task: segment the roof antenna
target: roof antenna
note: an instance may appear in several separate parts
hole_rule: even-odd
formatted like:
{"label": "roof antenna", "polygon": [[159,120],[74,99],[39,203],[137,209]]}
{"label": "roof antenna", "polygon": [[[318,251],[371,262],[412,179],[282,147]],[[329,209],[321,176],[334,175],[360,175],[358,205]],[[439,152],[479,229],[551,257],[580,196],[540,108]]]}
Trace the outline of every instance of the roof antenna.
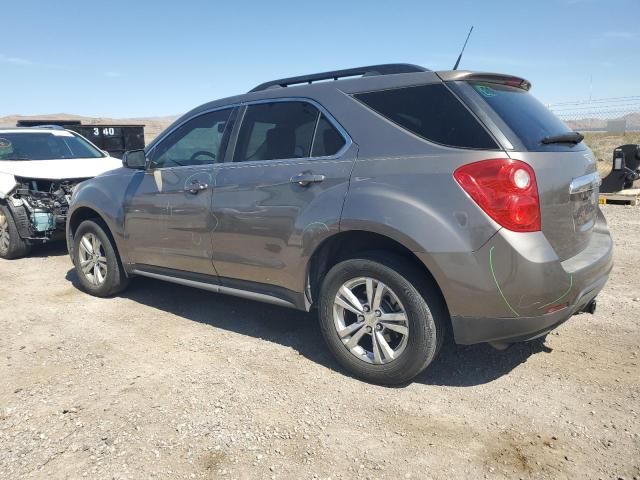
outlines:
{"label": "roof antenna", "polygon": [[470,36],[474,27],[472,26],[471,26],[461,51],[453,68],[453,70],[457,70],[463,54]]}

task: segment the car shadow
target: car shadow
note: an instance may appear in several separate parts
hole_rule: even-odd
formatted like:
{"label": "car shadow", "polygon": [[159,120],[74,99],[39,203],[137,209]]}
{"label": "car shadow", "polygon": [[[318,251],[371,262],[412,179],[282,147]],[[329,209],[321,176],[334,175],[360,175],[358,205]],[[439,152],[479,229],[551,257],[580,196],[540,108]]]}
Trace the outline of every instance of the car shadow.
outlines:
{"label": "car shadow", "polygon": [[[333,370],[349,375],[335,361],[324,344],[315,312],[308,313],[230,296],[212,293],[197,289],[152,279],[140,277],[133,279],[129,288],[119,296],[174,315],[214,327],[268,341],[292,348],[308,359]],[[507,374],[534,354],[551,350],[540,340],[514,345],[505,351],[498,351],[486,344],[467,346],[459,346],[449,342],[445,344],[439,356],[430,367],[413,381],[430,385],[464,387],[488,383]],[[75,269],[70,269],[65,278],[79,289],[79,282]]]}
{"label": "car shadow", "polygon": [[533,355],[541,353],[548,353],[552,351],[544,342],[544,337],[533,341],[513,344],[508,349],[501,351],[497,350],[486,343],[473,345],[457,345],[452,342],[448,342],[443,347],[437,359],[413,381],[433,385],[464,387],[479,385],[489,383],[507,374],[525,362]]}
{"label": "car shadow", "polygon": [[59,241],[53,241],[46,243],[38,245],[34,245],[29,253],[29,257],[36,258],[43,258],[64,256],[68,255],[68,252],[66,243],[63,239]]}

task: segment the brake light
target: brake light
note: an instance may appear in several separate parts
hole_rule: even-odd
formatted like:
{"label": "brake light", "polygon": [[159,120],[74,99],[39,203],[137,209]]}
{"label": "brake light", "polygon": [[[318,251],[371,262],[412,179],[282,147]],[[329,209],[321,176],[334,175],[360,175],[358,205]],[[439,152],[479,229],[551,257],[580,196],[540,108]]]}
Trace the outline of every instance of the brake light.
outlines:
{"label": "brake light", "polygon": [[541,227],[540,205],[536,180],[533,169],[527,164],[521,161],[506,158],[485,160],[461,166],[454,173],[454,178],[471,198],[494,220],[502,226],[510,230],[518,232],[528,232],[539,231]]}

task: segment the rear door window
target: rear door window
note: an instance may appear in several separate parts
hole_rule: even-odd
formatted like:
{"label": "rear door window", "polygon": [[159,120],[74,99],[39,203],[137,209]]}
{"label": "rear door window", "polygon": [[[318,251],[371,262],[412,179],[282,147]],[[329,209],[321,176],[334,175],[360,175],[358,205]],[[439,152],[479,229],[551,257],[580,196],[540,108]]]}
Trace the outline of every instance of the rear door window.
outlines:
{"label": "rear door window", "polygon": [[319,118],[313,143],[312,157],[319,157],[332,156],[338,153],[345,144],[345,139],[331,123],[323,113]]}
{"label": "rear door window", "polygon": [[498,145],[484,128],[462,103],[443,84],[434,84],[409,87],[355,94],[354,97],[372,109],[410,132],[432,142],[448,146],[475,149],[498,149]]}
{"label": "rear door window", "polygon": [[256,104],[248,106],[238,135],[237,145],[234,156],[234,162],[305,158],[310,157],[315,128],[320,114],[319,110],[308,102],[288,101]]}
{"label": "rear door window", "polygon": [[481,103],[489,107],[506,125],[520,141],[528,151],[540,151],[563,150],[573,146],[565,144],[542,144],[541,139],[573,131],[558,118],[546,107],[527,91],[519,88],[495,83],[475,82],[468,82],[475,96],[481,99]]}

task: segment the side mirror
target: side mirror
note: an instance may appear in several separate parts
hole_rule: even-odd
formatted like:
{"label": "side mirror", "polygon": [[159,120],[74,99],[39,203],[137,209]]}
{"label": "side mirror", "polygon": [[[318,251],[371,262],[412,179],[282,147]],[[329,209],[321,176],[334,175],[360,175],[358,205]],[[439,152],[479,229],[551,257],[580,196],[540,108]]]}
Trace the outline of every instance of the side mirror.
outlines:
{"label": "side mirror", "polygon": [[142,148],[138,150],[130,150],[125,152],[122,159],[123,166],[126,168],[143,170],[146,165],[146,159],[145,152]]}

